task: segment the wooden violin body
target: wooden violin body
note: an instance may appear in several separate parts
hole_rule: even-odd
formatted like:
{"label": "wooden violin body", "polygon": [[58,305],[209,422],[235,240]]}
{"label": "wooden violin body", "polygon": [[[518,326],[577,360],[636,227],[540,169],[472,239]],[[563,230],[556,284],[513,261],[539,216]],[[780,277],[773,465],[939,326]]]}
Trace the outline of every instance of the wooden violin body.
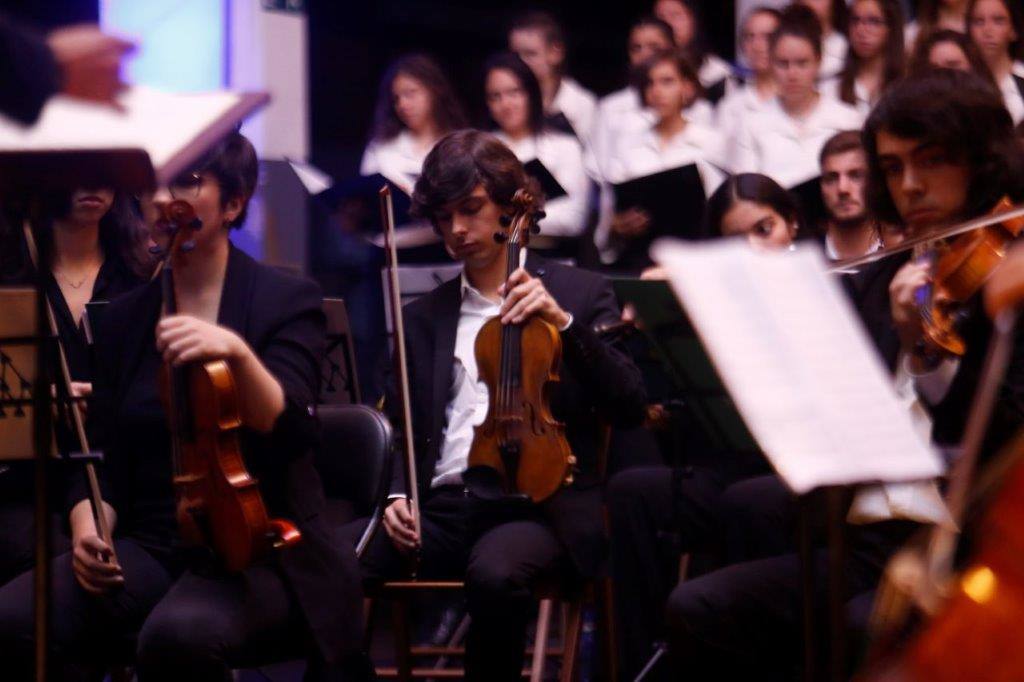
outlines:
{"label": "wooden violin body", "polygon": [[299,532],[290,522],[268,518],[257,481],[248,474],[241,451],[238,433],[242,423],[234,379],[225,360],[187,366],[184,371],[192,420],[181,443],[181,472],[173,476],[177,499],[176,516],[182,537],[188,544],[212,548],[228,571],[239,572],[276,547],[292,545],[302,539]]}
{"label": "wooden violin body", "polygon": [[[301,534],[291,522],[269,518],[256,480],[250,476],[244,463],[239,436],[242,420],[236,384],[227,361],[217,360],[171,367],[165,363],[160,377],[161,398],[168,416],[172,439],[173,479],[177,502],[176,517],[183,540],[187,543],[211,548],[229,572],[239,572],[273,549],[293,545],[301,540]],[[172,255],[183,246],[185,229],[200,229],[192,207],[186,202],[178,200],[164,208],[164,218],[172,237],[163,261],[161,280],[165,314],[175,314],[177,310],[172,267]]]}
{"label": "wooden violin body", "polygon": [[[964,304],[982,287],[1005,256],[1008,245],[1024,230],[1024,219],[1018,218],[962,234],[950,243],[938,247],[933,280],[925,297],[921,312],[926,343],[943,354],[951,356],[962,356],[967,350],[958,328]],[[1013,207],[1008,198],[1004,198],[995,208],[996,213]]]}
{"label": "wooden violin body", "polygon": [[[518,492],[537,502],[547,498],[562,486],[572,482],[572,467],[575,461],[564,434],[564,426],[552,416],[548,403],[549,388],[560,379],[558,373],[561,360],[561,340],[557,328],[535,316],[519,327],[521,350],[521,380],[511,390],[512,395],[501,397],[492,396],[486,418],[476,429],[469,456],[469,467],[487,467],[496,471],[505,484],[505,492]],[[480,378],[490,387],[500,385],[503,324],[496,316],[485,323],[476,339],[475,349]]]}
{"label": "wooden violin body", "polygon": [[[564,425],[554,419],[549,406],[550,387],[558,381],[562,347],[558,329],[535,315],[520,324],[502,324],[500,317],[494,317],[484,324],[475,341],[475,351],[480,379],[488,386],[489,404],[485,420],[475,428],[465,479],[468,487],[480,497],[499,497],[503,495],[524,495],[534,502],[541,502],[572,481],[572,470],[576,462],[564,434]],[[509,220],[510,234],[495,233],[496,241],[507,241],[505,281],[519,268],[521,249],[525,247],[539,212],[531,195],[520,189],[512,199],[514,214]]]}

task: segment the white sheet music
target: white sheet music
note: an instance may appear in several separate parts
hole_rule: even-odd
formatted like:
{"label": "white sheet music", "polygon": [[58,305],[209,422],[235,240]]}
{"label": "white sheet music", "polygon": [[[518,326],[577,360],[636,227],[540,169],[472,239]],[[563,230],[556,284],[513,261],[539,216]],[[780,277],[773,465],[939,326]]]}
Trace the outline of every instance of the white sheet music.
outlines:
{"label": "white sheet music", "polygon": [[0,151],[106,149],[123,149],[140,148],[148,153],[154,168],[160,169],[176,154],[240,101],[241,94],[225,91],[202,93],[168,93],[135,85],[117,98],[125,111],[120,112],[111,107],[77,100],[64,96],[56,96],[47,101],[36,125],[27,127],[0,115]]}
{"label": "white sheet music", "polygon": [[817,245],[800,245],[795,252],[771,253],[753,251],[744,240],[724,240],[697,244],[661,241],[652,247],[653,258],[668,269],[670,282],[695,326],[724,383],[751,432],[776,470],[795,493],[804,493],[816,487],[874,481],[902,481],[929,478],[942,473],[941,459],[916,434],[907,412],[900,406],[889,376],[834,275],[827,274],[825,259]]}

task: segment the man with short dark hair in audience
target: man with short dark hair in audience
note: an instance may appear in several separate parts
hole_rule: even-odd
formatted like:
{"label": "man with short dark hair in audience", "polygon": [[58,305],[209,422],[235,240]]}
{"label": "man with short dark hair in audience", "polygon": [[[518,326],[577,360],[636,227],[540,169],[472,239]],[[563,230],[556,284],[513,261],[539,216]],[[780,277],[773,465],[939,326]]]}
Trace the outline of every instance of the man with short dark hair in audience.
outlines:
{"label": "man with short dark hair in audience", "polygon": [[821,177],[821,191],[826,214],[825,221],[822,227],[826,253],[830,260],[842,260],[862,256],[875,251],[882,245],[877,222],[869,213],[865,193],[868,174],[867,160],[859,131],[841,131],[827,141],[820,154]]}
{"label": "man with short dark hair in audience", "polygon": [[540,84],[544,110],[548,123],[556,128],[576,135],[582,141],[589,134],[597,103],[596,96],[566,75],[567,52],[563,28],[552,14],[542,11],[532,11],[519,16],[511,25],[508,36],[509,49],[517,54],[530,67]]}

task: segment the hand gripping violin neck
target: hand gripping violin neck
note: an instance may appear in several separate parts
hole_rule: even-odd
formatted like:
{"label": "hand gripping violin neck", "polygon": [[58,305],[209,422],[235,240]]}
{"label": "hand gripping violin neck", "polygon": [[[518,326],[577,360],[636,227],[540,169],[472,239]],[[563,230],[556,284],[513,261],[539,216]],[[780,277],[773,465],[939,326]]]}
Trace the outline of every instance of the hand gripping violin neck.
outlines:
{"label": "hand gripping violin neck", "polygon": [[[559,380],[562,347],[559,330],[536,315],[520,324],[502,324],[500,316],[486,321],[476,339],[475,350],[480,379],[488,386],[489,406],[485,421],[475,428],[465,479],[468,488],[479,497],[524,496],[535,502],[543,501],[563,486],[571,483],[575,460],[564,434],[564,425],[552,417],[548,401],[551,385]],[[534,196],[520,189],[513,198],[513,216],[508,221],[509,234],[500,231],[495,234],[496,241],[507,241],[506,282],[519,266],[521,250],[526,246],[539,218]]]}
{"label": "hand gripping violin neck", "polygon": [[[238,435],[242,422],[236,386],[229,364],[222,359],[175,368],[165,364],[161,377],[161,397],[168,416],[172,436],[173,480],[177,499],[176,516],[182,537],[188,544],[211,548],[229,572],[240,572],[273,549],[293,545],[301,540],[301,533],[288,521],[269,518],[256,480],[249,475],[242,456]],[[161,224],[169,233],[169,248],[162,252],[162,288],[165,316],[177,313],[172,262],[177,251],[190,251],[195,245],[185,235],[201,228],[192,206],[184,201],[176,200],[164,206]]]}

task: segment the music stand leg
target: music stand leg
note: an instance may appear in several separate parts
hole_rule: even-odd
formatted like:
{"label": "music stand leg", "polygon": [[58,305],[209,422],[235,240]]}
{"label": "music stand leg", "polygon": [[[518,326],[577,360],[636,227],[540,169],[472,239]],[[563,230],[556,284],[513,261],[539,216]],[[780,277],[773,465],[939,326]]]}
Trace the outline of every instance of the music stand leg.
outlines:
{"label": "music stand leg", "polygon": [[50,610],[50,553],[49,494],[48,475],[50,447],[53,438],[52,405],[49,390],[52,383],[49,370],[50,334],[46,326],[46,312],[44,276],[40,270],[36,278],[36,311],[38,347],[36,357],[36,378],[33,389],[34,493],[35,570],[34,575],[35,635],[35,681],[42,682],[48,681],[48,662]]}
{"label": "music stand leg", "polygon": [[830,679],[836,682],[841,682],[846,679],[846,664],[845,565],[845,526],[843,517],[846,488],[833,486],[826,489],[828,554],[828,571],[827,575],[830,643]]}
{"label": "music stand leg", "polygon": [[812,553],[811,513],[810,492],[798,499],[798,550],[800,569],[800,575],[802,610],[804,658],[803,665],[803,679],[807,682],[815,682],[815,657],[816,651],[815,638],[814,588],[815,584],[814,565]]}

